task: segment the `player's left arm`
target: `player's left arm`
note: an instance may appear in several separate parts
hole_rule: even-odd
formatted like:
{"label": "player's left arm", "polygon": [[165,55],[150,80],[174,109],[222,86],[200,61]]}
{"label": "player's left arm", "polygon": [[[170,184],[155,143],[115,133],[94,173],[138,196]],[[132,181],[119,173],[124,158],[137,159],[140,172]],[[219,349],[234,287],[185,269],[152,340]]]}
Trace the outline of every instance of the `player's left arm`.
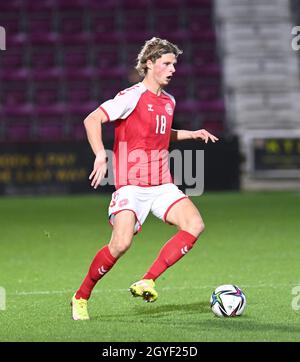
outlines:
{"label": "player's left arm", "polygon": [[206,144],[209,140],[214,143],[219,140],[218,138],[204,129],[197,130],[195,131],[183,130],[179,130],[171,129],[171,135],[170,142],[179,141],[192,139],[199,140],[203,140]]}

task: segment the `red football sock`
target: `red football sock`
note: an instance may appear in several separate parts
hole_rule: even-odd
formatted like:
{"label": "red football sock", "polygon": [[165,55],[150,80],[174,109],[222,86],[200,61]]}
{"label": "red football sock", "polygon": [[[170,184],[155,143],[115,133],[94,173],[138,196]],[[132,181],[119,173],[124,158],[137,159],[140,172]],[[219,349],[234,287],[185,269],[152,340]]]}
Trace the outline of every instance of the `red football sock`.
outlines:
{"label": "red football sock", "polygon": [[117,262],[117,258],[113,257],[110,252],[108,246],[106,245],[97,253],[93,260],[91,264],[88,272],[83,282],[80,287],[76,293],[75,298],[80,299],[78,298],[89,299],[92,291],[99,279],[101,279],[113,266]]}
{"label": "red football sock", "polygon": [[193,246],[197,239],[196,237],[189,233],[185,231],[180,231],[168,241],[162,248],[158,256],[152,265],[147,272],[143,277],[143,279],[157,279],[167,268],[171,266],[184,256]]}

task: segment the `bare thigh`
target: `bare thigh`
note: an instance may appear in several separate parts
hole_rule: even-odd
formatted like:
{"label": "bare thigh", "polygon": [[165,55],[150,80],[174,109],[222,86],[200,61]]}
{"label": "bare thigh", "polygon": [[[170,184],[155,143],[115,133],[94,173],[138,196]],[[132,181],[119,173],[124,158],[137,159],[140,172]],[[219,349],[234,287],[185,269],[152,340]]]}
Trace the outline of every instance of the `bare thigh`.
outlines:
{"label": "bare thigh", "polygon": [[181,230],[187,231],[196,237],[200,236],[200,233],[204,231],[204,223],[200,213],[197,208],[189,198],[186,198],[176,203],[170,210],[167,215],[166,220],[167,222],[172,224],[176,226]]}

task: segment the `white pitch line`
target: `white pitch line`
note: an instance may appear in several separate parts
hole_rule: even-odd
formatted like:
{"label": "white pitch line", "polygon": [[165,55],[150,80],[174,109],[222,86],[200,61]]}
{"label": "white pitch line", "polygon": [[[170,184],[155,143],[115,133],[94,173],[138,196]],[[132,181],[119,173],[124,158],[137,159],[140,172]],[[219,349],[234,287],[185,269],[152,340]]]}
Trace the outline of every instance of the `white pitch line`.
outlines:
{"label": "white pitch line", "polygon": [[[74,293],[74,289],[72,290],[63,290],[41,291],[17,291],[14,293],[7,293],[7,296],[19,296],[42,295],[48,295],[61,294]],[[242,289],[249,288],[277,288],[282,287],[292,288],[300,283],[295,283],[293,284],[271,284],[249,285],[243,285]],[[178,290],[187,290],[191,289],[195,290],[205,289],[209,289],[213,288],[212,285],[208,285],[204,286],[197,286],[189,287],[191,286],[179,287],[164,287],[160,289],[161,291]],[[127,292],[129,289],[106,289],[104,290],[94,290],[93,293],[103,293],[103,291],[110,293],[111,292]]]}
{"label": "white pitch line", "polygon": [[[56,290],[50,291],[17,291],[14,293],[8,293],[7,295],[23,296],[32,295],[47,295],[60,294],[73,293],[77,290],[75,289],[71,290],[67,290],[55,291]],[[109,290],[105,289],[105,292],[116,292],[125,291],[125,289],[119,289]],[[98,290],[94,290],[93,293],[99,293],[100,291]]]}

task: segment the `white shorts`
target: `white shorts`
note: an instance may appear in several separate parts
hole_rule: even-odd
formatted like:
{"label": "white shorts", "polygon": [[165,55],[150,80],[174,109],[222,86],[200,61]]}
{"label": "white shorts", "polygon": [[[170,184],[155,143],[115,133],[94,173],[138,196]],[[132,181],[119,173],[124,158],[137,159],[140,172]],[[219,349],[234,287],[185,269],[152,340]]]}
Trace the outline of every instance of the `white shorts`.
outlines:
{"label": "white shorts", "polygon": [[136,222],[134,232],[135,234],[141,230],[142,225],[146,219],[150,211],[157,217],[165,222],[168,213],[172,206],[181,200],[187,198],[187,197],[175,184],[170,183],[157,186],[143,187],[131,185],[123,186],[112,194],[112,197],[108,212],[110,224],[113,226],[115,215],[123,210],[131,210],[135,214]]}

